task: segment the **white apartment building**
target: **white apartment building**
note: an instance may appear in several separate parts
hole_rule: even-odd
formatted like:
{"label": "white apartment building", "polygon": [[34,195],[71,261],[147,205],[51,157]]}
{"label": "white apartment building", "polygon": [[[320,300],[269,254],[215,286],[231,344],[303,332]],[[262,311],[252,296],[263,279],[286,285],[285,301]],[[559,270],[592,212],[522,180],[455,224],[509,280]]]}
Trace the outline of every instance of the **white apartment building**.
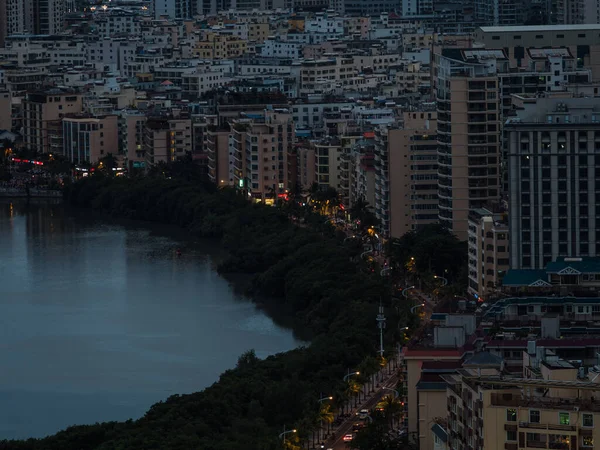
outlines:
{"label": "white apartment building", "polygon": [[141,29],[140,20],[139,16],[135,13],[118,8],[112,8],[105,11],[100,10],[95,21],[97,28],[98,35],[103,38],[109,38],[121,35],[128,35],[139,36]]}
{"label": "white apartment building", "polygon": [[274,57],[283,58],[298,59],[301,57],[302,47],[301,43],[287,42],[277,39],[266,39],[261,48],[261,57],[274,58]]}
{"label": "white apartment building", "polygon": [[315,18],[305,20],[304,29],[305,33],[313,34],[314,33],[324,33],[341,35],[344,34],[344,18],[326,13],[317,13]]}
{"label": "white apartment building", "polygon": [[199,96],[218,87],[223,86],[230,82],[230,78],[225,76],[222,72],[209,71],[205,72],[201,72],[197,73],[185,74],[182,77],[182,93],[191,97]]}
{"label": "white apartment building", "polygon": [[103,38],[95,41],[88,42],[87,47],[87,62],[93,64],[98,68],[102,70],[106,67],[108,70],[124,75],[126,65],[133,61],[138,51],[138,47],[142,44],[138,41],[120,38],[118,39]]}

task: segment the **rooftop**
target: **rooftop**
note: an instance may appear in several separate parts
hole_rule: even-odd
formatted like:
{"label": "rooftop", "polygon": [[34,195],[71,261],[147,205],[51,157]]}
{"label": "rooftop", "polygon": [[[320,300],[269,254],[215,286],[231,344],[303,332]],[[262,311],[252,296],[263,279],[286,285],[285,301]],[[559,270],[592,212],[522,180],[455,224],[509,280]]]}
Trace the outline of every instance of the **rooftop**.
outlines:
{"label": "rooftop", "polygon": [[545,25],[523,26],[498,26],[480,27],[480,30],[485,33],[502,33],[525,32],[554,31],[570,31],[593,30],[591,31],[600,30],[600,24],[585,24],[573,25]]}

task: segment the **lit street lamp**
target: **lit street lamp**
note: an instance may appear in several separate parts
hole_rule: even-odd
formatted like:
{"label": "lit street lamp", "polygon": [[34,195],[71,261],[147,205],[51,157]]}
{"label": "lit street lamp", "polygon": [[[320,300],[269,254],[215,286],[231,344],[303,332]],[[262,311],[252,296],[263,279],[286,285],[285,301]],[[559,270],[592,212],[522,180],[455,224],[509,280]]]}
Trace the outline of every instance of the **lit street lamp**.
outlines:
{"label": "lit street lamp", "polygon": [[350,373],[350,372],[346,375],[344,376],[343,381],[347,381],[349,377],[355,375],[359,375],[360,373],[361,372],[358,371],[354,372]]}
{"label": "lit street lamp", "polygon": [[381,277],[385,276],[386,272],[387,272],[391,271],[391,267],[385,267],[380,271],[380,275]]}
{"label": "lit street lamp", "polygon": [[423,303],[416,305],[411,308],[410,312],[413,313],[415,309],[420,307],[424,307],[426,305]]}
{"label": "lit street lamp", "polygon": [[286,431],[284,429],[284,432],[279,435],[279,439],[282,439],[286,434],[295,433],[298,431],[295,429]]}
{"label": "lit street lamp", "polygon": [[327,396],[329,397],[324,397],[319,399],[318,402],[320,403],[327,400],[333,400],[333,397],[331,396]]}
{"label": "lit street lamp", "polygon": [[442,280],[442,286],[446,286],[448,284],[448,280],[445,277],[434,275],[434,279],[437,279]]}

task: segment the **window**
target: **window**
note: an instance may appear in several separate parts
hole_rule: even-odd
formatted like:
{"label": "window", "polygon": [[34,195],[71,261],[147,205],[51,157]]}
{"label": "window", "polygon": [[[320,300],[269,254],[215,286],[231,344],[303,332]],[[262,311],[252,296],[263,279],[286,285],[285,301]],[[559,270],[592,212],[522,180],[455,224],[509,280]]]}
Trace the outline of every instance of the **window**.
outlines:
{"label": "window", "polygon": [[567,412],[560,412],[559,415],[559,424],[562,425],[570,425],[570,414]]}
{"label": "window", "polygon": [[509,441],[516,441],[517,439],[517,432],[515,431],[507,431],[506,434],[506,440]]}
{"label": "window", "polygon": [[593,427],[593,414],[583,414],[582,423],[584,427]]}
{"label": "window", "polygon": [[582,440],[582,446],[587,447],[593,447],[593,437],[589,436],[585,436]]}
{"label": "window", "polygon": [[529,421],[532,423],[540,423],[540,411],[536,410],[530,410],[529,415]]}
{"label": "window", "polygon": [[516,409],[512,408],[510,408],[506,410],[506,420],[510,422],[516,422],[517,418],[517,414]]}

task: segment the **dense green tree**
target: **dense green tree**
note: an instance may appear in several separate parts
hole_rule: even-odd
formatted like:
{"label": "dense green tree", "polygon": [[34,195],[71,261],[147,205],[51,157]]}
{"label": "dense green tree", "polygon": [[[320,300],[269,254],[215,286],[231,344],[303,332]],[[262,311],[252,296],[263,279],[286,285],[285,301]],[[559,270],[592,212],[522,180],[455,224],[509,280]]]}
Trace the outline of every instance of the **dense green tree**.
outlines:
{"label": "dense green tree", "polygon": [[467,243],[459,241],[453,234],[439,224],[432,224],[423,227],[419,230],[408,232],[398,239],[391,239],[389,243],[389,250],[396,273],[400,273],[403,277],[409,279],[413,276],[418,276],[424,280],[431,279],[436,275],[446,277],[450,283],[466,284],[467,252]]}

